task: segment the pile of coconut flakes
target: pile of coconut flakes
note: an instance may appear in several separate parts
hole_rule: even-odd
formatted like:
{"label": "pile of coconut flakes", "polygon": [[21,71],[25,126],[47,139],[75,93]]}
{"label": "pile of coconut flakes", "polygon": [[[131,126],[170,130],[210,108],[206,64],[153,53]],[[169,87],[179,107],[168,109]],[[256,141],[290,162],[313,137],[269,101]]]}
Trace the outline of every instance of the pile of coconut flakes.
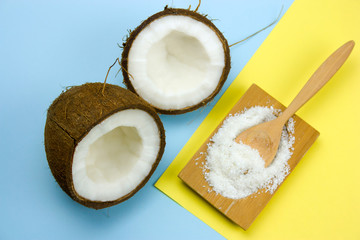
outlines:
{"label": "pile of coconut flakes", "polygon": [[205,164],[203,166],[203,172],[207,181],[214,191],[227,198],[236,199],[244,198],[262,189],[266,192],[273,193],[289,173],[290,169],[288,162],[292,154],[292,147],[295,140],[294,133],[294,121],[291,117],[287,125],[283,129],[278,151],[272,163],[265,169],[265,164],[258,151],[244,144],[235,142],[234,140],[238,134],[250,127],[275,118],[281,111],[270,107],[266,107],[256,106],[249,109],[245,109],[242,113],[231,115],[226,119],[213,137],[208,145]]}

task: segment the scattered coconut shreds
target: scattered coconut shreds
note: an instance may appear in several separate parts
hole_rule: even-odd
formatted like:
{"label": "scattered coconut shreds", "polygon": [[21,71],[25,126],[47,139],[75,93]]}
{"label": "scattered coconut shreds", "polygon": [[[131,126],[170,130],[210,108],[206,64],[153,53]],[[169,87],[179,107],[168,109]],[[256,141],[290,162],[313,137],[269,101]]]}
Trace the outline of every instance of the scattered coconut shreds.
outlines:
{"label": "scattered coconut shreds", "polygon": [[212,138],[207,150],[206,162],[203,168],[203,173],[212,190],[225,197],[233,199],[238,199],[246,197],[256,192],[261,189],[265,192],[273,193],[289,173],[290,169],[288,162],[292,154],[291,150],[295,140],[294,133],[294,119],[290,118],[287,125],[283,130],[278,152],[273,162],[265,169],[265,164],[258,151],[246,145],[237,143],[234,140],[238,134],[252,126],[274,119],[282,111],[269,107],[256,106],[245,110],[239,114],[227,117],[218,131]]}

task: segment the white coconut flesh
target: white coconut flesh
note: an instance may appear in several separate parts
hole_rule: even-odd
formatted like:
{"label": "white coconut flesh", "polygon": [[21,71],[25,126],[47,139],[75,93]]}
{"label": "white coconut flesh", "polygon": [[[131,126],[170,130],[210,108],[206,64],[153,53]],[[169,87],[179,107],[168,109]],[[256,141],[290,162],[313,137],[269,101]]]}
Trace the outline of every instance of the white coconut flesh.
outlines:
{"label": "white coconut flesh", "polygon": [[160,139],[159,130],[155,121],[147,112],[141,110],[129,109],[118,112],[112,115],[91,129],[87,135],[78,143],[73,156],[72,174],[75,191],[81,196],[92,201],[110,201],[118,199],[126,195],[135,189],[148,175],[157,157],[160,146]]}
{"label": "white coconut flesh", "polygon": [[222,74],[225,64],[225,57],[223,45],[221,41],[214,31],[205,24],[190,17],[184,16],[164,16],[152,22],[139,33],[133,42],[128,55],[128,72],[133,76],[129,78],[134,88],[138,94],[152,105],[160,109],[180,109],[195,105],[210,95],[216,89]]}

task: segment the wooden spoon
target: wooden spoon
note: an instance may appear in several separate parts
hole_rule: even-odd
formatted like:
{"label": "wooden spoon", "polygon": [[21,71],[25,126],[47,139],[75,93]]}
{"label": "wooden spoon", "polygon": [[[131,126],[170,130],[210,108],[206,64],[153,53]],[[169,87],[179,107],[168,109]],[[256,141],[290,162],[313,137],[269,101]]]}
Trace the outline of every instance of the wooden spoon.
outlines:
{"label": "wooden spoon", "polygon": [[288,107],[278,118],[252,127],[242,132],[236,137],[235,141],[239,143],[240,141],[244,144],[248,145],[252,148],[258,150],[265,163],[265,167],[269,166],[273,160],[277,152],[283,127],[290,117],[301,107],[325,85],[344,63],[350,54],[355,44],[355,41],[349,41],[342,46],[326,59],[326,61],[318,68]]}

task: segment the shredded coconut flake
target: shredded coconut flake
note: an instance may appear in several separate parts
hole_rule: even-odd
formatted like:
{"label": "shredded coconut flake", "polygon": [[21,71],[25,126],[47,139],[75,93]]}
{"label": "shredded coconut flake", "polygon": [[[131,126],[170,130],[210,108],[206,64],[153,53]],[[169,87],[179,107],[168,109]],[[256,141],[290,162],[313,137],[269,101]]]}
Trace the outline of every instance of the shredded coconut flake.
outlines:
{"label": "shredded coconut flake", "polygon": [[230,115],[212,138],[208,147],[206,157],[206,162],[203,168],[203,173],[212,190],[225,197],[233,199],[238,199],[246,197],[262,189],[266,192],[273,193],[289,173],[290,169],[288,162],[292,154],[292,146],[295,140],[294,133],[294,121],[291,117],[283,131],[277,154],[272,163],[266,168],[263,160],[257,150],[253,149],[247,145],[235,142],[234,140],[239,133],[257,124],[274,119],[281,111],[272,107],[266,107],[256,106],[234,115]]}

